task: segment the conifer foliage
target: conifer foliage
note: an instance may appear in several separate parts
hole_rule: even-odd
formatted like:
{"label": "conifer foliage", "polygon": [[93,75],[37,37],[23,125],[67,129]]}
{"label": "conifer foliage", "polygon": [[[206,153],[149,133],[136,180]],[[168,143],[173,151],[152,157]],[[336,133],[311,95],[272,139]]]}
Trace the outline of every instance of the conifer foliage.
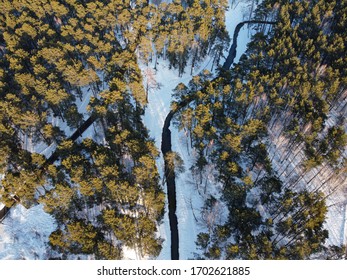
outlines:
{"label": "conifer foliage", "polygon": [[[225,2],[217,0],[182,3],[178,1],[167,3],[144,1],[126,1],[108,0],[88,1],[66,0],[19,1],[5,0],[1,4],[0,19],[0,153],[1,157],[0,172],[3,176],[1,183],[1,200],[9,206],[19,202],[29,206],[35,203],[43,203],[47,211],[56,217],[59,227],[50,237],[51,247],[64,258],[71,254],[86,254],[98,258],[122,258],[122,247],[127,246],[136,250],[139,256],[156,256],[160,253],[162,240],[156,234],[157,226],[163,215],[164,198],[155,161],[158,153],[140,119],[147,101],[148,88],[144,88],[138,61],[145,63],[163,57],[169,61],[170,67],[177,68],[181,75],[186,69],[189,55],[193,54],[192,69],[209,53],[214,55],[217,64],[228,43],[228,37],[224,24],[224,12],[227,7]],[[98,136],[92,139],[83,137],[83,132],[94,127]],[[52,154],[39,151],[38,146],[53,150]],[[81,109],[81,101],[89,103],[87,112]]]}
{"label": "conifer foliage", "polygon": [[[246,52],[232,69],[222,69],[214,80],[208,72],[196,76],[186,85],[181,84],[176,87],[174,94],[177,100],[172,106],[177,112],[175,117],[180,129],[184,129],[198,155],[192,170],[201,186],[208,166],[215,166],[218,171],[216,176],[223,186],[221,197],[229,211],[227,222],[208,226],[208,232],[199,233],[196,243],[201,252],[198,258],[219,259],[307,259],[321,251],[331,251],[324,245],[329,233],[323,228],[327,209],[325,201],[326,196],[319,186],[310,192],[303,178],[307,172],[322,165],[335,171],[335,175],[345,172],[346,126],[345,118],[346,102],[346,48],[346,30],[340,27],[346,24],[346,18],[340,15],[346,12],[346,1],[268,1],[261,2],[255,12],[254,20],[277,22],[268,26],[260,24],[254,26],[255,32]],[[289,142],[280,160],[284,167],[279,169],[273,167],[268,152],[271,146],[271,135],[275,129]],[[288,171],[287,156],[300,149],[304,150],[304,159],[298,168],[302,173],[293,180],[285,176],[296,170]],[[332,124],[327,122],[333,111],[336,117]]]}
{"label": "conifer foliage", "polygon": [[[208,55],[212,59],[212,67],[218,67],[230,40],[225,25],[226,0],[150,1],[116,0],[2,0],[0,13],[0,198],[9,207],[19,202],[28,207],[41,202],[46,211],[55,217],[59,228],[49,236],[53,257],[72,258],[122,259],[125,247],[133,248],[139,257],[151,258],[159,255],[163,242],[156,231],[164,213],[164,197],[155,160],[159,154],[142,121],[149,89],[161,87],[152,79],[159,59],[164,59],[180,76],[187,72],[192,73]],[[219,68],[217,78],[208,69],[193,77],[188,85],[178,84],[173,93],[175,100],[172,106],[179,129],[184,129],[196,154],[196,161],[191,170],[199,186],[204,185],[204,173],[211,164],[217,169],[217,180],[223,185],[219,197],[208,197],[202,213],[209,230],[199,234],[196,243],[201,252],[199,258],[220,259],[306,259],[323,251],[332,258],[341,255],[342,249],[323,245],[328,236],[323,226],[327,211],[326,195],[319,187],[313,190],[302,187],[304,175],[283,182],[289,163],[282,170],[274,168],[268,152],[271,147],[271,132],[276,129],[288,141],[281,163],[292,150],[302,150],[305,158],[300,167],[302,175],[319,166],[330,168],[333,175],[345,173],[346,123],[346,0],[311,1],[263,0],[254,13],[254,20],[274,23],[269,26],[265,23],[254,25],[255,32],[246,52],[230,70]],[[225,223],[218,224],[211,214],[217,202],[223,202],[229,213]],[[166,158],[172,173],[184,172],[183,160],[173,151]],[[148,70],[144,78],[139,65],[145,65]],[[249,1],[253,13],[254,1]]]}

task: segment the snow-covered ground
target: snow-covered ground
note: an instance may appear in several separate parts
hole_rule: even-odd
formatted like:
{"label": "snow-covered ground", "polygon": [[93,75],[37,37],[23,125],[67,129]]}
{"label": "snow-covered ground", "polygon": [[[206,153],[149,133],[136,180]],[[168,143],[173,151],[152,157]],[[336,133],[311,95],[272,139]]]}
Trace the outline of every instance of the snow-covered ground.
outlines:
{"label": "snow-covered ground", "polygon": [[[180,259],[186,259],[192,257],[191,253],[195,250],[195,238],[198,232],[196,228],[189,202],[193,197],[197,197],[194,193],[191,186],[187,183],[191,157],[187,155],[186,145],[182,142],[184,135],[178,132],[176,128],[171,125],[172,139],[172,150],[179,153],[185,164],[186,172],[178,175],[176,179],[177,199],[177,213],[179,232],[179,237]],[[161,137],[164,121],[170,110],[170,104],[172,100],[172,90],[181,82],[187,84],[192,77],[188,74],[178,77],[177,71],[169,70],[166,61],[159,61],[158,69],[155,75],[157,82],[161,83],[162,87],[158,90],[154,91],[150,91],[148,96],[149,102],[143,119],[146,126],[149,130],[151,138],[155,139],[155,143],[158,150],[160,150],[161,144]],[[168,210],[166,204],[166,211],[163,222],[159,228],[159,234],[164,239],[163,248],[158,258],[166,260],[171,258],[171,253],[170,230],[168,216]],[[157,159],[157,164],[162,180],[164,172],[164,161],[162,155]],[[167,187],[163,185],[165,192]]]}
{"label": "snow-covered ground", "polygon": [[[41,205],[26,209],[19,204],[11,209],[7,217],[0,226],[0,259],[11,258],[42,259],[46,258],[45,247],[49,235],[55,228],[54,221],[52,217],[44,212]],[[189,169],[194,159],[192,155],[193,151],[187,151],[186,136],[171,125],[173,150],[179,153],[185,164],[185,172],[177,176],[176,182],[177,188],[177,213],[180,239],[179,244],[181,259],[194,258],[193,253],[196,249],[195,240],[198,233],[204,229],[204,225],[198,219],[203,201],[193,184],[193,179]],[[160,150],[162,129],[165,118],[170,109],[172,91],[178,83],[188,83],[192,77],[188,70],[182,77],[178,77],[178,71],[169,70],[165,62],[160,61],[155,74],[156,81],[163,86],[158,90],[149,90],[149,101],[144,118],[145,125],[149,128],[151,137],[155,140],[158,150]],[[244,19],[244,15],[246,3],[242,2],[230,8],[226,14],[227,28],[232,37],[235,26]],[[163,249],[158,259],[170,259],[170,231],[166,205],[166,213],[163,221],[159,227],[159,236],[164,239]],[[56,144],[47,145],[43,143],[33,144],[27,136],[25,142],[25,148],[30,151],[34,151],[49,157],[56,148]],[[83,100],[76,99],[76,104],[80,113],[86,114],[86,108],[93,90],[87,87],[83,91]],[[249,38],[247,29],[243,28],[239,34],[237,60],[245,49]],[[62,128],[68,137],[74,132],[59,118],[52,118],[52,123]],[[193,75],[197,75],[202,69],[211,69],[211,59],[207,58],[201,64],[200,69],[195,69]],[[125,250],[125,259],[138,259],[137,253],[132,250]],[[159,171],[163,179],[163,160],[162,155],[157,161]],[[83,137],[94,137],[94,129],[92,125],[83,135]],[[143,65],[142,70],[147,70]]]}
{"label": "snow-covered ground", "polygon": [[[187,259],[192,258],[196,248],[195,241],[198,233],[206,230],[206,225],[203,225],[201,219],[201,209],[203,205],[203,199],[194,185],[192,175],[189,169],[194,159],[194,151],[188,150],[187,137],[171,124],[172,140],[172,150],[179,153],[185,164],[186,171],[182,174],[179,174],[176,179],[177,197],[177,211],[179,234],[179,249],[180,259]],[[150,136],[155,140],[157,148],[160,149],[162,128],[166,117],[170,109],[172,90],[181,82],[186,84],[193,77],[186,72],[181,78],[174,70],[169,70],[164,61],[159,61],[158,69],[155,75],[156,81],[162,85],[160,89],[149,91],[149,103],[144,118],[144,122],[150,131]],[[327,203],[329,207],[326,227],[329,231],[329,244],[341,245],[346,243],[347,220],[346,222],[346,196],[338,192],[328,197]],[[232,39],[233,32],[237,24],[242,21],[249,19],[250,6],[249,5],[250,1],[233,1],[229,0],[229,4],[235,2],[226,13],[226,23],[227,29]],[[165,240],[163,244],[163,249],[158,259],[170,259],[170,230],[167,212],[159,232],[160,236]],[[236,63],[247,48],[251,32],[246,24],[241,30],[239,34],[238,41],[237,54],[235,60]],[[279,151],[268,150],[272,159],[273,153],[280,153],[275,156],[273,162],[275,170],[279,170],[289,163],[288,170],[292,170],[293,164],[300,165],[300,156],[294,162],[288,163],[295,154],[295,151],[279,166],[278,160],[283,156],[284,150],[281,154],[281,147],[278,146]],[[201,63],[201,67],[195,71],[194,76],[204,69],[211,69],[210,60],[207,58],[205,62]],[[163,178],[164,161],[162,155],[157,161],[160,174]],[[313,187],[322,182],[327,174],[323,174],[310,182]],[[310,178],[315,174],[313,170],[302,182],[308,182]],[[146,67],[142,65],[142,70],[146,72]],[[209,192],[213,194],[213,185]],[[342,191],[347,187],[341,187]],[[148,66],[153,68],[153,64]]]}
{"label": "snow-covered ground", "polygon": [[[250,0],[229,0],[229,8],[225,15],[226,17],[226,27],[230,37],[231,41],[233,40],[233,35],[237,24],[245,20],[249,20],[251,9],[249,5]],[[244,25],[241,29],[238,36],[237,45],[237,53],[234,60],[235,64],[239,60],[242,54],[246,51],[247,45],[250,41],[251,31],[248,27],[248,25]],[[253,7],[253,10],[257,7]],[[226,56],[229,53],[225,53]]]}
{"label": "snow-covered ground", "polygon": [[[301,165],[305,158],[303,144],[295,145],[291,147],[291,151],[288,153],[288,139],[281,135],[279,125],[275,124],[273,129],[269,129],[269,133],[271,144],[268,150],[270,158],[273,158],[272,163],[274,168],[282,181],[286,184],[291,184],[295,189],[306,188],[311,191],[320,190],[325,194],[328,210],[325,227],[329,232],[329,238],[326,245],[342,245],[347,243],[347,174],[342,172],[336,172],[330,166],[323,164],[305,173]],[[327,128],[335,125],[338,117],[342,112],[343,119],[346,119],[347,113],[344,109],[346,105],[347,99],[331,110],[326,121]],[[347,146],[344,151],[345,158],[347,153]],[[345,129],[347,132],[347,122],[345,122]]]}
{"label": "snow-covered ground", "polygon": [[[4,220],[0,224],[0,259],[47,259],[47,244],[49,235],[56,229],[54,218],[45,212],[42,205],[38,205],[27,209],[21,205],[17,205],[12,207]],[[33,144],[29,137],[23,136],[24,142],[24,148],[32,152],[36,152],[41,154],[48,158],[55,150],[57,146],[55,142],[48,146],[43,142]],[[76,103],[78,110],[84,117],[84,119],[88,119],[87,106],[91,97],[92,91],[88,86],[82,89],[83,95],[82,99],[77,99]],[[52,117],[52,124],[63,130],[68,137],[74,132],[60,117]],[[84,132],[83,137],[94,137],[94,124]],[[4,205],[0,203],[0,211]]]}
{"label": "snow-covered ground", "polygon": [[49,257],[47,244],[49,235],[56,229],[54,218],[43,211],[43,206],[39,204],[28,209],[20,205],[18,205],[10,210],[7,216],[0,225],[0,259],[46,259]]}
{"label": "snow-covered ground", "polygon": [[[49,235],[56,227],[53,218],[44,212],[41,205],[26,209],[22,206],[18,205],[12,209],[7,217],[0,225],[0,259],[47,259],[46,243]],[[179,153],[184,162],[186,172],[177,175],[176,182],[177,194],[177,211],[179,234],[179,249],[180,259],[188,259],[193,258],[196,251],[195,243],[197,234],[202,231],[206,231],[206,226],[201,219],[201,210],[204,199],[198,191],[194,183],[190,168],[194,160],[194,151],[188,148],[186,136],[171,124],[172,140],[172,150]],[[161,143],[161,135],[164,121],[170,110],[170,104],[172,100],[172,90],[180,83],[188,84],[192,77],[189,70],[180,78],[177,71],[169,69],[165,61],[160,60],[154,75],[156,82],[161,84],[160,89],[150,89],[148,99],[148,104],[143,120],[149,131],[151,136],[155,141],[156,146],[160,151]],[[346,243],[346,232],[347,228],[346,219],[346,197],[339,194],[329,197],[328,203],[329,207],[327,226],[330,234],[330,243],[335,244]],[[229,2],[237,2],[226,12],[226,25],[231,38],[238,23],[249,18],[249,1],[235,1],[229,0]],[[166,212],[163,220],[159,227],[158,235],[164,240],[163,247],[158,259],[169,260],[171,255],[170,230],[166,204]],[[245,50],[250,38],[249,29],[245,25],[239,33],[236,63]],[[55,150],[55,144],[48,146],[41,143],[32,147],[28,141],[28,150],[32,150],[48,156]],[[93,90],[86,88],[83,92],[85,97],[77,102],[79,112],[85,114],[87,105]],[[202,69],[211,69],[211,59],[207,58],[201,64],[200,69],[195,69],[193,75],[197,75]],[[281,143],[285,146],[285,141],[280,142],[273,134],[277,151],[269,149],[270,157],[281,150]],[[162,179],[163,179],[164,162],[161,154],[157,161],[157,165]],[[125,250],[125,259],[138,259],[138,255],[132,250]],[[213,176],[208,180],[210,181],[208,193],[213,193],[218,186],[213,180]],[[289,156],[281,166],[288,166],[288,171],[292,170],[292,165],[297,162],[288,163],[293,159]],[[94,129],[92,125],[83,135],[83,137],[94,137]],[[281,168],[278,163],[282,154],[278,154],[274,159],[275,170]],[[58,125],[64,129],[67,135],[71,135],[72,131],[68,130],[66,125],[59,123]],[[141,69],[144,73],[148,70],[147,66],[141,65]],[[321,182],[324,178],[317,176],[317,182]],[[315,173],[308,173],[306,181]],[[63,122],[55,118],[54,122]],[[311,185],[315,185],[315,180],[312,180]],[[154,65],[148,65],[150,70]],[[163,188],[166,192],[166,187],[164,183]]]}
{"label": "snow-covered ground", "polygon": [[[25,146],[24,148],[31,152],[35,152],[44,155],[47,159],[55,151],[57,147],[56,142],[49,145],[43,142],[33,144],[28,137],[25,137]],[[83,95],[81,99],[76,98],[76,105],[79,113],[83,115],[85,121],[89,116],[87,109],[92,93],[92,90],[90,86],[87,86],[82,88]],[[65,121],[58,117],[51,116],[51,120],[52,125],[59,127],[64,132],[67,137],[70,137],[76,130],[70,128]],[[93,128],[93,124],[88,130]],[[88,134],[89,137],[93,134]],[[87,135],[85,131],[84,136]]]}
{"label": "snow-covered ground", "polygon": [[[176,176],[176,186],[177,208],[176,214],[178,219],[179,241],[179,251],[180,259],[189,259],[194,258],[194,253],[197,249],[195,243],[198,232],[206,231],[206,226],[200,218],[204,199],[198,191],[193,182],[194,180],[191,173],[190,168],[194,160],[194,151],[188,148],[186,135],[171,124],[170,128],[172,143],[172,151],[179,153],[184,162],[185,172]],[[153,90],[149,91],[148,104],[143,120],[150,133],[150,137],[154,139],[158,150],[160,150],[161,144],[161,137],[164,121],[170,110],[170,104],[172,100],[173,89],[180,83],[188,84],[192,77],[205,69],[211,69],[211,60],[208,56],[200,65],[200,69],[195,69],[193,76],[188,69],[180,78],[177,71],[168,68],[167,63],[161,59],[157,66],[157,70],[154,74],[157,83],[161,84],[160,89]],[[231,37],[236,26],[239,22],[243,21],[247,12],[247,2],[241,2],[230,7],[226,14],[226,25],[228,31]],[[170,229],[166,204],[166,211],[163,222],[159,228],[159,234],[164,239],[163,248],[158,258],[167,260],[171,258]],[[239,33],[237,55],[235,61],[237,62],[241,55],[246,50],[246,46],[250,39],[248,30],[245,26]],[[161,154],[157,161],[157,165],[162,179],[164,171],[164,161]],[[211,188],[207,193],[215,193],[214,188],[219,187],[212,182]],[[147,67],[141,64],[142,73],[148,72]],[[154,68],[154,65],[149,65],[150,70]],[[166,185],[163,185],[164,190],[166,191]]]}

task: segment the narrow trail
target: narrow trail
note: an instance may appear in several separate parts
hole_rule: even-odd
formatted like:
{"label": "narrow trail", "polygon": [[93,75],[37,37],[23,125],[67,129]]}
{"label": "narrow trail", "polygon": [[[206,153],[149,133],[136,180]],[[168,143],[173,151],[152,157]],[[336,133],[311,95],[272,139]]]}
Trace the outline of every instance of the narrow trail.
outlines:
{"label": "narrow trail", "polygon": [[[176,213],[177,205],[176,191],[175,172],[168,168],[168,163],[166,159],[166,155],[172,151],[171,134],[169,127],[172,119],[177,111],[178,111],[187,105],[192,101],[195,100],[195,94],[192,94],[186,99],[177,104],[176,105],[175,109],[170,110],[165,120],[162,132],[162,136],[161,149],[164,159],[165,170],[164,173],[166,179],[168,199],[169,219],[171,235],[171,260],[179,260],[179,244],[178,221]],[[237,38],[240,31],[242,27],[246,24],[274,24],[277,22],[262,21],[252,20],[250,21],[244,21],[238,24],[235,29],[233,38],[233,42],[229,50],[228,56],[225,62],[222,67],[223,70],[229,70],[235,59],[237,52]]]}
{"label": "narrow trail", "polygon": [[[162,138],[161,149],[164,159],[165,166],[164,171],[167,185],[168,201],[169,216],[171,236],[171,260],[179,260],[179,245],[178,222],[176,211],[177,205],[176,194],[175,171],[168,169],[168,163],[165,156],[172,151],[170,124],[172,119],[177,111],[178,111],[195,99],[195,95],[194,94],[177,104],[175,110],[171,110],[166,117],[165,120],[162,132]],[[262,21],[253,20],[249,21],[243,21],[236,26],[233,37],[233,42],[229,50],[228,56],[222,67],[225,70],[229,70],[235,59],[237,51],[237,38],[242,27],[246,24],[274,24],[277,22]],[[67,139],[74,141],[84,133],[97,119],[96,115],[92,115]],[[42,166],[41,168],[42,172],[49,164],[53,164],[59,157],[59,151],[55,150]],[[7,213],[14,204],[10,207],[6,207],[0,210],[0,220],[4,218]]]}
{"label": "narrow trail", "polygon": [[[76,129],[76,130],[67,140],[75,141],[92,125],[97,119],[96,115],[94,114],[92,114],[89,118],[82,123],[81,126]],[[59,151],[55,150],[51,155],[51,156],[47,158],[46,162],[43,164],[42,168],[46,167],[49,164],[53,164],[59,157]]]}
{"label": "narrow trail", "polygon": [[[66,139],[68,140],[72,140],[73,142],[77,140],[97,119],[96,115],[92,114],[89,118],[82,123],[71,136]],[[58,150],[56,149],[46,160],[42,165],[40,168],[41,174],[44,173],[44,172],[48,165],[52,164],[58,159],[60,155]],[[12,201],[14,202],[9,206],[5,206],[1,209],[0,210],[0,222],[2,222],[5,218],[7,214],[13,206],[20,202],[20,198],[16,195],[14,195]]]}

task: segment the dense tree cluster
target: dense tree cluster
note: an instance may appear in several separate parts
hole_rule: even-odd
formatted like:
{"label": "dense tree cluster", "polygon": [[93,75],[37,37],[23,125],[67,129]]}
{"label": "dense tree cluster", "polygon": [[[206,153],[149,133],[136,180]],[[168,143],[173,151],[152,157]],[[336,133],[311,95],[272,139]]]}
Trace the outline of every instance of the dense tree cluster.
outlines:
{"label": "dense tree cluster", "polygon": [[[164,212],[164,198],[155,161],[159,154],[141,120],[147,101],[149,87],[161,86],[150,81],[152,72],[147,73],[145,86],[139,65],[153,63],[155,72],[159,58],[166,59],[170,68],[177,69],[180,76],[186,71],[192,72],[209,55],[213,61],[212,67],[218,66],[229,41],[225,26],[226,0],[151,1],[115,0],[3,0],[0,12],[0,200],[9,206],[19,202],[28,206],[39,202],[57,219],[58,229],[50,235],[50,244],[58,256],[63,258],[81,254],[100,259],[121,259],[124,246],[134,248],[139,256],[155,257],[160,253],[162,240],[157,236],[157,227]],[[345,128],[346,92],[346,0],[311,1],[264,0],[255,11],[254,20],[277,22],[273,25],[258,24],[247,51],[230,71],[221,68],[216,78],[207,70],[192,78],[188,85],[178,84],[174,91],[175,102],[171,105],[177,125],[185,131],[197,153],[196,162],[192,168],[197,184],[206,186],[204,175],[210,165],[216,166],[218,180],[223,184],[221,198],[229,211],[227,221],[220,225],[212,214],[220,201],[211,196],[204,205],[203,214],[209,233],[200,233],[196,242],[202,253],[200,257],[214,259],[227,258],[257,259],[305,259],[322,252],[333,259],[342,254],[342,249],[323,245],[328,236],[323,226],[327,208],[321,187],[328,183],[331,177],[346,171],[345,149],[347,141]],[[303,173],[320,166],[332,169],[332,176],[312,191],[299,187],[304,174],[292,181],[281,182],[289,164],[280,171],[274,169],[268,151],[272,144],[269,134],[276,129],[287,141],[281,165],[292,150],[304,149]],[[184,171],[182,159],[173,151],[166,156],[170,171],[178,173]],[[84,137],[82,133],[93,129],[95,137]],[[249,1],[252,13],[256,1]],[[82,109],[84,102],[88,103],[87,110]],[[45,147],[44,152],[37,150],[38,146]]]}
{"label": "dense tree cluster", "polygon": [[[69,254],[87,254],[99,258],[122,258],[122,246],[134,247],[140,256],[157,256],[161,248],[161,240],[156,236],[157,224],[163,216],[164,199],[155,162],[158,153],[142,123],[141,117],[147,98],[138,61],[145,63],[161,57],[168,60],[170,67],[177,68],[180,74],[184,72],[190,57],[192,69],[209,54],[214,58],[217,65],[229,40],[224,23],[224,12],[228,6],[225,0],[183,1],[164,2],[103,0],[93,1],[64,0],[20,1],[4,0],[1,6],[0,17],[0,117],[1,193],[1,200],[9,206],[19,201],[27,206],[39,202],[44,204],[47,211],[56,217],[59,227],[50,237],[51,246],[65,257]],[[35,147],[40,145],[55,150],[52,155],[43,155],[37,152]],[[80,137],[85,130],[93,128],[98,136],[92,139]],[[88,112],[80,111],[81,100],[89,101]]]}
{"label": "dense tree cluster", "polygon": [[[198,154],[193,170],[201,184],[209,165],[215,165],[218,171],[218,179],[223,185],[222,197],[229,211],[227,222],[209,227],[209,232],[199,234],[197,244],[202,251],[201,257],[213,259],[226,258],[257,259],[306,259],[327,248],[323,245],[328,236],[323,226],[327,210],[325,203],[325,194],[320,191],[325,182],[311,192],[298,187],[306,171],[323,164],[335,171],[333,176],[345,172],[346,161],[343,155],[347,141],[344,114],[346,107],[346,57],[345,53],[346,31],[341,27],[345,25],[346,1],[276,1],[268,0],[261,3],[255,12],[255,19],[277,21],[275,25],[258,24],[247,51],[229,72],[222,68],[217,78],[212,79],[211,74],[206,72],[194,77],[188,85],[178,84],[174,93],[177,101],[173,103],[179,128],[185,130]],[[289,141],[280,163],[299,146],[304,148],[306,158],[302,164],[303,173],[294,182],[288,180],[283,184],[280,179],[288,166],[280,173],[271,166],[272,159],[267,155],[271,144],[268,133],[275,129]],[[330,124],[326,121],[334,111],[336,123]]]}

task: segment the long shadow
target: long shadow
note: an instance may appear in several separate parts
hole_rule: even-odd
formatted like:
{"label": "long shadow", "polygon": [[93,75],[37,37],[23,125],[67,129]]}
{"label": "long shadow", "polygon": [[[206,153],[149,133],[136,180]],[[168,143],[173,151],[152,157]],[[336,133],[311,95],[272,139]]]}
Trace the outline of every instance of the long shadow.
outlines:
{"label": "long shadow", "polygon": [[[172,151],[170,124],[174,114],[194,100],[195,95],[191,95],[190,97],[178,103],[175,109],[170,111],[165,120],[162,132],[162,137],[161,150],[163,154],[165,167],[164,170],[167,186],[168,200],[169,216],[171,236],[171,260],[179,260],[179,245],[178,222],[176,212],[177,206],[176,195],[175,172],[169,169],[166,157],[167,154]],[[252,20],[250,21],[245,21],[238,24],[235,29],[233,38],[233,42],[229,50],[228,56],[222,67],[225,70],[229,70],[236,56],[237,44],[237,39],[240,29],[246,24],[274,24],[277,22],[262,21]],[[93,114],[67,139],[75,141],[97,120],[97,116]],[[55,150],[42,166],[40,170],[44,170],[49,164],[52,164],[60,157],[59,150]],[[6,215],[11,207],[6,207],[0,210],[0,222]]]}

